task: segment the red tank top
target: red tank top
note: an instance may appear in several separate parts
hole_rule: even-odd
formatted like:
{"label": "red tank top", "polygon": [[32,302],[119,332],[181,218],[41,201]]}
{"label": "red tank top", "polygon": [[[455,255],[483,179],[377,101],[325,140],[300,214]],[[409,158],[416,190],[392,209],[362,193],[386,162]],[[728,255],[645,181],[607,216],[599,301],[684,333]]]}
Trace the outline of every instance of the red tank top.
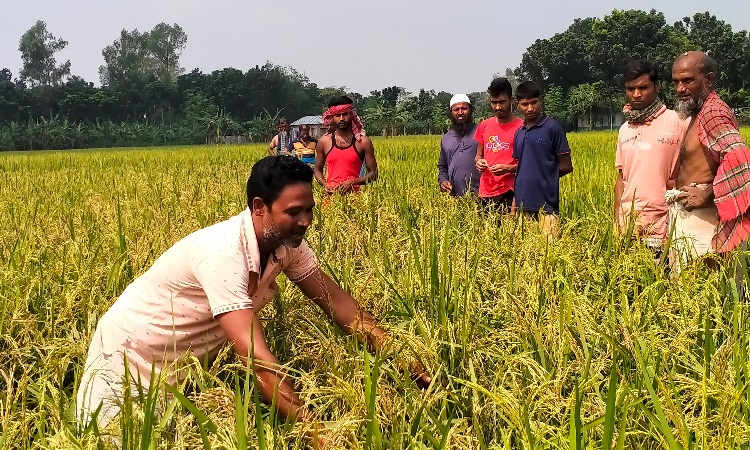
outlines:
{"label": "red tank top", "polygon": [[[327,173],[327,178],[326,183],[334,187],[346,181],[359,178],[364,159],[364,155],[358,152],[355,145],[356,137],[352,137],[352,142],[348,147],[342,148],[336,145],[335,133],[331,135],[332,144],[331,148],[326,155]],[[360,186],[355,186],[356,190]]]}

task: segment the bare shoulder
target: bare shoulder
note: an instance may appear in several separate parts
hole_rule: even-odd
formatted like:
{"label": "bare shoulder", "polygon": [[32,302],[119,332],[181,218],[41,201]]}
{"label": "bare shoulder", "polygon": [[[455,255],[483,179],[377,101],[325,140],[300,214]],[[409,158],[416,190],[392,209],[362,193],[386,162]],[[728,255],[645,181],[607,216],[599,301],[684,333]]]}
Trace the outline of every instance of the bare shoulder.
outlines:
{"label": "bare shoulder", "polygon": [[367,135],[361,137],[361,141],[359,143],[363,148],[368,149],[373,149],[374,147],[372,141]]}
{"label": "bare shoulder", "polygon": [[329,134],[325,134],[322,136],[317,140],[316,149],[325,149],[331,146],[331,135]]}

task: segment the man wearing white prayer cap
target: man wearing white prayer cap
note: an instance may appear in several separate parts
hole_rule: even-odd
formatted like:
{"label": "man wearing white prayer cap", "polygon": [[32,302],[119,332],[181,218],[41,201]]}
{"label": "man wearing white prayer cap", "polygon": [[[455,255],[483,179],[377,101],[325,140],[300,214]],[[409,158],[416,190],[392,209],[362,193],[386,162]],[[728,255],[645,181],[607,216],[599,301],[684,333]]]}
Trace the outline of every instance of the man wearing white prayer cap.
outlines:
{"label": "man wearing white prayer cap", "polygon": [[477,127],[473,120],[473,110],[470,98],[464,94],[456,94],[450,99],[449,109],[451,128],[442,138],[438,166],[438,180],[441,191],[455,196],[459,196],[469,193],[475,194],[478,192],[480,175],[476,168],[474,160],[477,144],[473,137]]}

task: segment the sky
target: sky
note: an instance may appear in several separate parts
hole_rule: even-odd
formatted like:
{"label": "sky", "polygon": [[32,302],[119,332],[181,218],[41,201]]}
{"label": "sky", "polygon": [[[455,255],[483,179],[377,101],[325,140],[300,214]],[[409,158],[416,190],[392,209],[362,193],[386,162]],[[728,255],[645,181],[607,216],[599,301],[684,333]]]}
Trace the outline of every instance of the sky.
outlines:
{"label": "sky", "polygon": [[373,90],[396,85],[415,93],[421,88],[454,93],[484,91],[495,73],[505,74],[505,69],[518,67],[525,49],[535,41],[565,30],[576,18],[603,17],[615,9],[655,9],[664,13],[668,24],[705,10],[731,24],[734,30],[750,30],[750,2],[743,0],[715,0],[710,2],[662,0],[603,1],[599,0],[537,0],[532,3],[495,0],[424,0],[324,1],[212,0],[26,0],[5,4],[0,35],[0,68],[7,66],[16,76],[22,64],[17,45],[21,35],[39,20],[45,21],[51,34],[69,41],[69,46],[55,56],[58,61],[71,60],[71,73],[98,84],[98,68],[103,62],[102,49],[116,39],[122,29],[148,31],[160,22],[180,25],[189,37],[180,64],[188,71],[197,68],[206,73],[227,67],[245,70],[266,62],[293,67],[319,86],[342,86],[365,95]]}

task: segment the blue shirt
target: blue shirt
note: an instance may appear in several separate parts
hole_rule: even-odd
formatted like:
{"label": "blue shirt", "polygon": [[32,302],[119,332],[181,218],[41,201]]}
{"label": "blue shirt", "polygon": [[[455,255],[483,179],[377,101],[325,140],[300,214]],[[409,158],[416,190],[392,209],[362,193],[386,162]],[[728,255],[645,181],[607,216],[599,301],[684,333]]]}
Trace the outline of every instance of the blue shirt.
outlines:
{"label": "blue shirt", "polygon": [[542,210],[548,214],[559,214],[559,169],[557,157],[570,152],[564,128],[558,121],[548,116],[544,115],[538,123],[529,127],[525,124],[515,132],[513,157],[519,160],[515,183],[515,200],[520,211],[535,212]]}
{"label": "blue shirt", "polygon": [[477,143],[474,139],[477,124],[471,124],[464,135],[458,134],[453,128],[442,137],[438,167],[438,183],[448,180],[452,185],[451,195],[460,196],[468,192],[478,193],[480,174],[476,169],[474,159],[476,155]]}

